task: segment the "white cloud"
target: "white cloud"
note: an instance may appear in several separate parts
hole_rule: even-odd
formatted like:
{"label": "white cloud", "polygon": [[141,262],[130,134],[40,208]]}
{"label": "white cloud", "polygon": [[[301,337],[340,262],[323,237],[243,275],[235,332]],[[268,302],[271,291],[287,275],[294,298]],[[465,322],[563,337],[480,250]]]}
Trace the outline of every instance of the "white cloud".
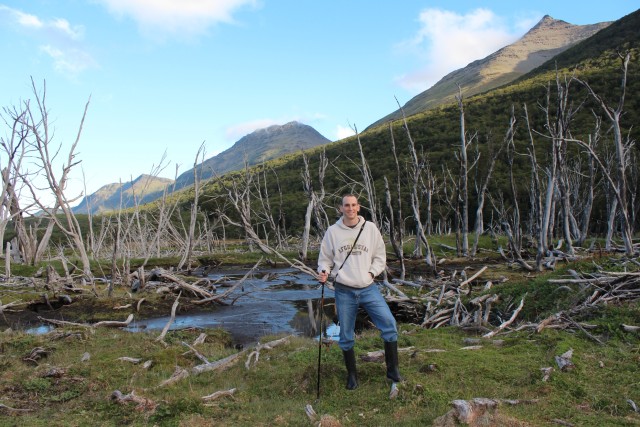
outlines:
{"label": "white cloud", "polygon": [[45,25],[36,16],[20,12],[21,11],[15,11],[16,21],[21,25],[25,27],[41,28]]}
{"label": "white cloud", "polygon": [[54,69],[64,74],[69,74],[76,75],[89,68],[97,67],[97,65],[93,58],[84,51],[76,49],[67,49],[63,50],[50,45],[44,45],[39,48],[54,60]]}
{"label": "white cloud", "polygon": [[81,26],[72,27],[70,23],[66,19],[60,18],[54,18],[50,20],[44,20],[34,15],[2,5],[0,5],[0,18],[4,18],[9,24],[15,24],[24,29],[32,30],[32,35],[43,31],[48,35],[55,37],[63,37],[75,40],[81,39],[85,29]]}
{"label": "white cloud", "polygon": [[339,140],[355,135],[355,133],[353,129],[349,127],[338,125],[336,128],[335,133],[336,137],[335,141]]}
{"label": "white cloud", "polygon": [[[425,60],[425,66],[421,69],[402,76],[397,79],[399,85],[412,92],[420,92],[426,90],[451,71],[464,67],[474,60],[481,59],[518,39],[523,34],[510,31],[505,22],[491,11],[487,9],[477,9],[463,15],[446,10],[431,8],[421,12],[419,18],[421,28],[413,38],[400,44],[399,49],[418,53]],[[516,22],[512,27],[520,28]]]}
{"label": "white cloud", "polygon": [[77,40],[82,39],[84,32],[84,28],[81,26],[77,26],[72,28],[69,22],[65,19],[59,18],[55,18],[50,24],[51,27],[59,31],[67,36],[72,39]]}
{"label": "white cloud", "polygon": [[144,32],[165,32],[191,35],[201,33],[214,24],[221,22],[229,23],[233,22],[232,13],[245,6],[256,6],[259,0],[97,0],[107,7],[110,12],[119,16],[128,16],[135,20]]}
{"label": "white cloud", "polygon": [[265,128],[274,125],[278,124],[283,125],[285,122],[272,119],[259,119],[251,121],[237,124],[226,129],[225,132],[225,137],[229,140],[234,141],[234,142],[256,130]]}
{"label": "white cloud", "polygon": [[12,29],[16,27],[26,33],[33,42],[38,46],[37,50],[46,54],[53,60],[53,66],[55,70],[64,74],[74,76],[87,69],[96,67],[97,63],[92,57],[81,45],[84,34],[84,27],[80,25],[72,26],[68,20],[62,18],[44,19],[28,13],[2,5],[0,5],[0,24],[7,23]]}

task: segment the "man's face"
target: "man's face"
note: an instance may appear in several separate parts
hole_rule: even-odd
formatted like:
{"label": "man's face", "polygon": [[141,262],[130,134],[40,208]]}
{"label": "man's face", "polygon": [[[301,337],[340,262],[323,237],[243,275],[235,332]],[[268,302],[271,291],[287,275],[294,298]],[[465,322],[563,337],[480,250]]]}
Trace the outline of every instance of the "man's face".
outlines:
{"label": "man's face", "polygon": [[347,196],[343,198],[342,204],[340,208],[341,213],[349,220],[356,220],[360,209],[360,206],[356,198],[352,196]]}

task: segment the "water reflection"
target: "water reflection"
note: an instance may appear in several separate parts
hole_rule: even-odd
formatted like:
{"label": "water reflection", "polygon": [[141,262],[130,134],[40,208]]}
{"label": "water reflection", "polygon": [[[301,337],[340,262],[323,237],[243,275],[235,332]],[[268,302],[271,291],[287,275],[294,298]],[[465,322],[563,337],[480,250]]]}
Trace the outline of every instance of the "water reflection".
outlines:
{"label": "water reflection", "polygon": [[[258,272],[248,279],[226,299],[227,303],[236,300],[231,306],[210,305],[205,311],[177,315],[170,329],[179,329],[192,327],[205,328],[222,328],[230,333],[235,344],[253,344],[266,335],[279,334],[292,334],[316,338],[319,336],[321,288],[315,280],[307,275],[290,269],[278,269]],[[324,299],[323,335],[327,337],[337,337],[338,326],[335,314],[334,292],[325,286]],[[150,330],[162,330],[170,319],[170,316],[160,318],[136,320],[126,329],[133,331]],[[245,271],[227,271],[208,276],[212,281],[226,278],[229,286],[244,275]],[[217,292],[225,292],[226,287],[220,287]]]}
{"label": "water reflection", "polygon": [[39,325],[41,326],[33,327],[25,329],[25,333],[38,335],[47,333],[55,329],[55,327],[51,325]]}
{"label": "water reflection", "polygon": [[[257,272],[226,298],[225,302],[232,304],[224,306],[213,304],[196,313],[177,314],[171,326],[171,330],[190,328],[221,328],[229,332],[235,344],[247,345],[257,343],[264,335],[294,334],[318,339],[320,335],[320,322],[321,288],[315,280],[309,276],[291,269],[271,269]],[[322,337],[338,340],[339,327],[335,309],[334,292],[325,286]],[[133,332],[148,331],[162,331],[170,319],[170,316],[148,319],[135,319],[126,329]],[[218,287],[217,293],[223,293],[246,273],[246,270],[229,270],[207,276],[213,281],[220,279],[226,280],[226,285]],[[53,329],[51,325],[42,325],[26,330],[36,334],[47,333]],[[361,329],[361,321],[356,328]]]}

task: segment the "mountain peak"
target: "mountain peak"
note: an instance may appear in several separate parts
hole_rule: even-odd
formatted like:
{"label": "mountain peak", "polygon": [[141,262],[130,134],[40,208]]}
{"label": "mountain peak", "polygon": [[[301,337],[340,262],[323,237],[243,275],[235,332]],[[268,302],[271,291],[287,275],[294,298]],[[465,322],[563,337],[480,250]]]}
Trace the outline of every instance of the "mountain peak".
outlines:
{"label": "mountain peak", "polygon": [[565,24],[572,25],[562,20],[557,20],[552,17],[549,15],[544,15],[542,19],[533,27],[529,30],[529,32],[554,25],[563,24]]}
{"label": "mountain peak", "polygon": [[279,125],[275,124],[261,129],[256,130],[249,135],[258,133],[285,132],[298,127],[302,127],[307,126],[299,122],[295,121],[291,121],[283,125]]}
{"label": "mountain peak", "polygon": [[[293,152],[304,150],[331,142],[312,127],[296,121],[292,121],[282,125],[273,125],[256,130],[237,141],[232,147],[213,157],[206,160],[198,166],[202,171],[202,179],[206,179],[215,175],[219,176],[231,171],[242,169],[246,163],[250,166],[256,165],[264,161],[274,159]],[[180,175],[176,182],[176,188],[182,188],[193,183],[193,170],[189,170]]]}
{"label": "mountain peak", "polygon": [[95,213],[133,206],[135,202],[140,203],[146,202],[146,196],[162,191],[166,187],[171,184],[173,180],[146,174],[142,174],[134,180],[116,183],[106,184],[92,194],[85,196],[79,204],[71,210],[75,213]]}
{"label": "mountain peak", "polygon": [[[463,95],[467,97],[487,91],[511,82],[544,63],[555,56],[610,25],[611,21],[588,25],[574,25],[545,15],[540,21],[518,40],[484,58],[472,62],[465,67],[451,72],[430,88],[408,101],[403,108],[407,115],[416,114],[437,106],[454,101],[460,87]],[[402,118],[399,110],[371,124],[369,128],[379,125],[387,121]]]}

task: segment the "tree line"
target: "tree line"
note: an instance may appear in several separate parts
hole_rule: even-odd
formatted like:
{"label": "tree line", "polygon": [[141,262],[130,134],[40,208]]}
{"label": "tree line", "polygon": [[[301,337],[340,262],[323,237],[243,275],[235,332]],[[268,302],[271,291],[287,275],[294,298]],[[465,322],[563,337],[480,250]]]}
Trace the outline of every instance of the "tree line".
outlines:
{"label": "tree line", "polygon": [[[92,280],[91,259],[112,259],[111,276],[125,278],[131,258],[143,258],[143,268],[153,257],[178,256],[180,269],[190,268],[196,253],[232,250],[232,239],[240,239],[249,249],[279,256],[282,250],[296,250],[298,261],[306,261],[326,229],[336,218],[335,202],[346,192],[359,194],[368,218],[383,230],[404,274],[404,259],[421,258],[432,268],[436,262],[429,240],[436,234],[456,234],[456,250],[461,257],[476,257],[480,235],[487,234],[504,236],[508,247],[497,247],[502,257],[529,270],[552,268],[558,257],[572,257],[598,233],[604,249],[632,254],[638,250],[633,241],[640,211],[638,156],[628,116],[628,76],[633,51],[618,56],[618,69],[607,78],[617,81],[616,90],[604,93],[576,73],[556,71],[542,88],[543,95],[534,102],[491,103],[492,130],[482,134],[472,119],[487,97],[465,99],[460,89],[453,106],[397,121],[361,134],[354,125],[355,137],[300,154],[227,174],[203,181],[199,164],[204,161],[204,145],[199,148],[194,160],[194,187],[174,193],[168,187],[161,198],[150,204],[83,218],[70,210],[78,198],[67,194],[66,183],[79,164],[76,153],[90,102],[86,104],[76,138],[65,157],[49,123],[45,83],[39,88],[32,79],[32,99],[1,111],[7,136],[0,138],[3,202],[0,208],[0,236],[12,242],[4,255],[34,266],[46,259],[59,259],[87,280]],[[427,138],[447,119],[447,129],[457,128],[443,139]],[[42,201],[43,188],[54,201],[52,205]],[[158,173],[169,164],[164,156],[154,173]],[[35,209],[41,213],[36,217],[26,214]]]}

